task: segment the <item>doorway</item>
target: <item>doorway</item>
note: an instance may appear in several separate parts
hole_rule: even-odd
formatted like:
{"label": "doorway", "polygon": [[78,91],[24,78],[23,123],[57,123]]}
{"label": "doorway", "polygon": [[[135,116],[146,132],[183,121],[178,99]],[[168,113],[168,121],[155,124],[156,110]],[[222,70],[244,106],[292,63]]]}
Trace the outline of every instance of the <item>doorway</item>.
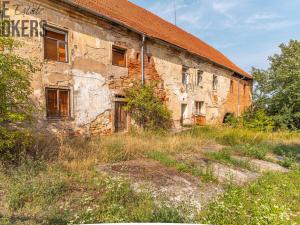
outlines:
{"label": "doorway", "polygon": [[187,104],[182,104],[181,107],[181,125],[184,125],[185,121],[187,118]]}
{"label": "doorway", "polygon": [[122,132],[127,130],[127,113],[124,109],[124,106],[126,106],[126,102],[115,102],[115,132]]}

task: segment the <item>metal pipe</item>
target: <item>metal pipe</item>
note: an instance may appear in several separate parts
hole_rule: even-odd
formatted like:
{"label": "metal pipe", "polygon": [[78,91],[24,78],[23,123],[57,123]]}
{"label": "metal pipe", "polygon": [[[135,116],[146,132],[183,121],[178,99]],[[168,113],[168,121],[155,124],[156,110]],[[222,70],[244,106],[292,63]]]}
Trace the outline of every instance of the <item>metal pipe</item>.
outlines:
{"label": "metal pipe", "polygon": [[145,47],[145,43],[146,37],[143,33],[142,37],[142,41],[141,52],[141,70],[142,82],[143,87],[145,83],[145,79],[144,66],[144,59]]}

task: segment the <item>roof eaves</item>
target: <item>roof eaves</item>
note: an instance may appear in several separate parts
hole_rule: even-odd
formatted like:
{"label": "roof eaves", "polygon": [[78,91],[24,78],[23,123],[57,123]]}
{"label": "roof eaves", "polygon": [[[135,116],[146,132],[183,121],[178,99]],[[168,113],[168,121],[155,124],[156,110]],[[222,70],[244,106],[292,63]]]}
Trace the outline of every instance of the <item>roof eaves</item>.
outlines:
{"label": "roof eaves", "polygon": [[62,1],[64,3],[74,7],[80,10],[81,11],[87,12],[93,15],[104,19],[108,21],[110,21],[126,28],[129,30],[146,37],[162,41],[162,42],[167,43],[180,49],[184,50],[201,58],[203,58],[212,63],[226,69],[238,74],[242,77],[246,77],[250,79],[253,79],[251,75],[245,72],[245,74],[242,74],[226,66],[220,64],[206,57],[202,56],[197,53],[196,53],[184,48],[177,45],[161,39],[142,32],[131,27],[120,21],[104,15],[100,13],[90,9],[86,7],[80,6],[80,5],[73,2],[73,0],[59,0]]}

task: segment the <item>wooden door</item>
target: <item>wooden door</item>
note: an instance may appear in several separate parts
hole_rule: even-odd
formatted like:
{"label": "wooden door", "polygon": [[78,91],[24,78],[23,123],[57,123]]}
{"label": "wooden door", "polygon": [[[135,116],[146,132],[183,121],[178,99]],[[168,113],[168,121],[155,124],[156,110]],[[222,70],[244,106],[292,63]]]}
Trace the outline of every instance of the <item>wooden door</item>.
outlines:
{"label": "wooden door", "polygon": [[127,112],[122,108],[127,104],[124,102],[115,102],[115,132],[121,132],[126,130],[127,128]]}

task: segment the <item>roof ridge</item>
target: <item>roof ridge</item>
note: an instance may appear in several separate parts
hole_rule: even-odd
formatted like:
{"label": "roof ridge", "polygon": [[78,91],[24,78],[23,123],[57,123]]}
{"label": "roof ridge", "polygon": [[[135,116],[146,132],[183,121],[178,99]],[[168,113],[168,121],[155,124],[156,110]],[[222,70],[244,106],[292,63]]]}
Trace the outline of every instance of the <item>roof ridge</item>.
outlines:
{"label": "roof ridge", "polygon": [[219,50],[203,41],[195,35],[175,25],[153,13],[127,0],[72,0],[73,3],[88,10],[90,10],[107,18],[109,18],[113,21],[118,22],[122,25],[137,32],[142,33],[150,37],[160,40],[162,40],[185,50],[200,57],[204,58],[216,64],[226,68],[243,76],[250,78],[252,78],[252,76],[237,66]]}

